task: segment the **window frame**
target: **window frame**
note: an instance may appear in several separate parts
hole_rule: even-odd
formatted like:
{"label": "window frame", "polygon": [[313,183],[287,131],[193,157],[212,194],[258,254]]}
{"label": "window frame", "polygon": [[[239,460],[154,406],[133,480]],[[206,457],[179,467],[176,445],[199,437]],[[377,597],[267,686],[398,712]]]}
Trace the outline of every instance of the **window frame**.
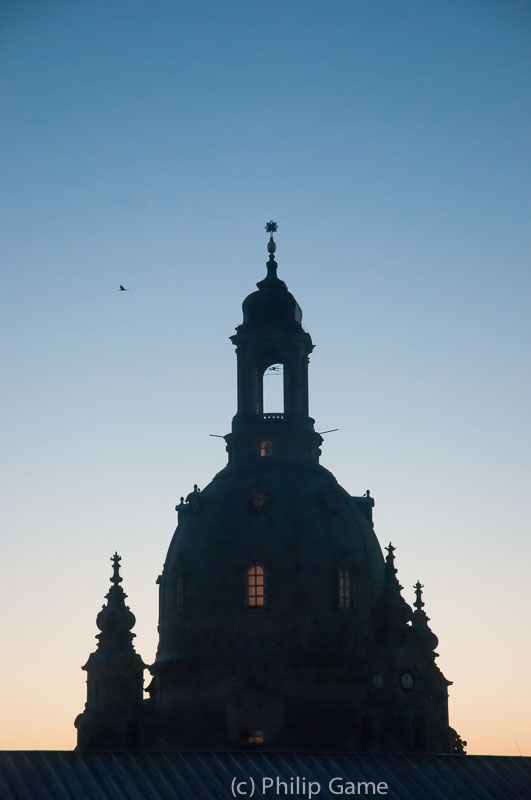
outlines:
{"label": "window frame", "polygon": [[[265,569],[263,564],[258,562],[254,562],[248,565],[245,575],[246,609],[254,611],[259,611],[264,609],[266,604],[266,590]],[[261,589],[261,592],[257,591]]]}
{"label": "window frame", "polygon": [[344,612],[352,611],[354,606],[354,570],[349,566],[342,565],[337,568],[337,609]]}
{"label": "window frame", "polygon": [[261,458],[266,457],[272,457],[275,453],[275,448],[274,443],[272,439],[260,439],[259,452]]}

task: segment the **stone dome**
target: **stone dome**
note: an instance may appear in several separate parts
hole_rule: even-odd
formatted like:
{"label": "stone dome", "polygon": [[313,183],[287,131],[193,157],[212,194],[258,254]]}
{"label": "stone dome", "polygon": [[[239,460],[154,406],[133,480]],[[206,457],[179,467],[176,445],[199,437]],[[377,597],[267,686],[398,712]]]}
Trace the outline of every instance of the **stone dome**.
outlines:
{"label": "stone dome", "polygon": [[135,625],[136,620],[134,614],[130,611],[129,607],[124,605],[123,601],[125,595],[114,598],[109,592],[109,603],[103,606],[96,619],[96,623],[99,630],[106,634],[115,635],[121,634],[127,635]]}
{"label": "stone dome", "polygon": [[[192,501],[178,507],[179,525],[169,549],[164,570],[166,587],[176,587],[178,575],[186,576],[186,611],[180,614],[178,606],[182,599],[170,590],[161,609],[161,637],[158,660],[215,654],[229,656],[241,647],[249,653],[254,649],[263,657],[296,652],[299,657],[349,652],[369,635],[372,616],[383,582],[384,560],[372,526],[372,498],[351,497],[321,465],[282,465],[275,458],[257,460],[224,468]],[[247,572],[254,563],[263,570],[264,602],[250,615],[246,606]],[[337,573],[340,568],[349,569],[355,588],[355,602],[345,615],[337,614]]]}
{"label": "stone dome", "polygon": [[[385,560],[371,522],[374,502],[368,490],[364,496],[351,496],[319,462],[323,439],[309,413],[308,364],[314,347],[310,334],[301,327],[302,310],[278,276],[273,236],[268,245],[267,275],[243,302],[243,321],[230,338],[237,351],[237,408],[230,433],[224,436],[229,462],[203,490],[195,487],[177,507],[179,520],[159,579],[159,645],[149,688],[152,735],[156,748],[218,749],[262,746],[291,750],[423,751],[430,747],[450,753],[452,746],[447,717],[447,681],[434,663],[433,640],[428,634],[426,621],[419,612],[411,623],[412,611],[401,595],[391,543]],[[267,408],[264,389],[265,372],[274,364],[282,366],[282,407]],[[273,234],[277,223],[269,222],[265,229]]]}
{"label": "stone dome", "polygon": [[259,289],[246,297],[242,305],[244,325],[272,325],[286,323],[292,323],[301,324],[302,316],[302,311],[294,297],[288,290],[286,284],[275,276],[268,276],[258,284]]}

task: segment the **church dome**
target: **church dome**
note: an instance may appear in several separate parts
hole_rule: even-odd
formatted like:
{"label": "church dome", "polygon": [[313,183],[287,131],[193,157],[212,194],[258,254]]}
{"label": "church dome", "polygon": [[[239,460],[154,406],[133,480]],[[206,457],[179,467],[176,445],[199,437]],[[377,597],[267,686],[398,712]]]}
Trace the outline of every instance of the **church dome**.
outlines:
{"label": "church dome", "polygon": [[288,290],[286,284],[276,276],[276,263],[275,267],[275,274],[270,268],[270,263],[268,263],[268,275],[264,280],[258,283],[259,289],[246,297],[242,305],[244,325],[273,325],[281,323],[292,323],[301,324],[302,316],[302,310],[293,296]]}
{"label": "church dome", "polygon": [[[178,613],[178,596],[168,597],[161,619],[160,659],[186,658],[193,654],[207,657],[212,651],[227,657],[239,648],[271,658],[284,649],[311,657],[350,652],[368,635],[370,618],[380,592],[384,575],[382,554],[372,526],[372,498],[352,498],[321,465],[283,464],[272,456],[225,468],[198,494],[195,506],[191,501],[179,506],[179,527],[170,546],[165,566],[165,584],[174,587],[179,575],[186,576],[186,611],[194,613]],[[246,610],[247,572],[256,563],[264,571],[259,613],[252,615]],[[342,568],[352,581],[352,596],[345,614],[337,613],[337,574]]]}
{"label": "church dome", "polygon": [[[430,746],[448,752],[447,683],[434,662],[433,643],[424,617],[418,612],[412,625],[412,610],[401,595],[391,543],[385,561],[373,527],[372,512],[374,501],[368,490],[364,496],[351,496],[319,462],[322,439],[309,412],[308,365],[314,347],[310,334],[301,327],[302,310],[278,276],[273,236],[269,237],[267,275],[243,302],[243,321],[230,338],[237,351],[237,409],[230,432],[224,436],[229,462],[201,491],[197,485],[177,507],[178,521],[158,583],[160,592],[159,643],[149,691],[157,746],[167,749],[219,749],[261,746],[290,750],[368,750],[389,752],[422,751]],[[277,364],[282,387],[272,409],[265,390],[268,370]],[[276,232],[276,222],[265,225],[269,234]]]}
{"label": "church dome", "polygon": [[[463,744],[448,724],[447,682],[435,663],[437,639],[428,626],[419,581],[414,613],[402,596],[391,542],[385,561],[373,527],[371,493],[352,497],[319,462],[323,438],[309,412],[308,368],[313,346],[310,334],[301,327],[301,308],[276,273],[275,242],[270,236],[267,275],[243,303],[243,321],[230,338],[237,351],[237,410],[226,436],[227,464],[202,490],[196,485],[177,505],[178,523],[159,578],[159,642],[147,701],[142,701],[142,662],[132,646],[134,616],[125,605],[117,553],[107,606],[97,616],[99,648],[87,661],[87,708],[76,723],[81,747],[138,747],[137,722],[145,747],[157,750],[218,750],[262,747],[288,751],[463,752]],[[266,389],[269,370],[283,386],[273,401]],[[278,226],[271,220],[265,228],[272,235]]]}
{"label": "church dome", "polygon": [[134,626],[136,621],[134,614],[130,611],[129,607],[125,606],[121,597],[117,600],[113,599],[110,593],[105,597],[109,598],[109,605],[104,605],[97,616],[96,623],[98,628],[105,634],[123,635],[127,635]]}

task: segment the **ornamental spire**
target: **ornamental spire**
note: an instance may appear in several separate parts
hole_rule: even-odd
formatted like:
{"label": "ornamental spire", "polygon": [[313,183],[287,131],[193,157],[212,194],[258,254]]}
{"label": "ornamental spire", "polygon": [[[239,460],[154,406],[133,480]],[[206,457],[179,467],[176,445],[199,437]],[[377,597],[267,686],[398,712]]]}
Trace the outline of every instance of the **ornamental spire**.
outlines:
{"label": "ornamental spire", "polygon": [[[435,650],[438,643],[438,639],[431,629],[428,624],[429,620],[423,608],[425,604],[422,599],[422,590],[424,587],[418,580],[414,587],[415,591],[416,599],[414,603],[415,610],[412,617],[412,627],[420,641],[424,643],[429,650]],[[433,658],[439,654],[433,652],[432,656]]]}
{"label": "ornamental spire", "polygon": [[135,623],[135,616],[125,604],[126,595],[120,584],[123,580],[119,573],[121,557],[116,552],[110,559],[113,563],[113,573],[110,579],[111,585],[109,590],[105,597],[108,602],[104,604],[97,617],[96,623],[101,632],[97,637],[99,641],[98,647],[117,649],[124,647],[132,647],[131,642],[135,635],[130,633]]}
{"label": "ornamental spire", "polygon": [[412,618],[412,613],[411,609],[404,599],[401,594],[402,587],[397,578],[397,570],[394,565],[395,558],[394,554],[395,548],[390,541],[386,549],[388,553],[385,560],[384,582],[383,582],[379,605],[379,624],[384,629],[400,629]]}
{"label": "ornamental spire", "polygon": [[96,624],[101,632],[96,636],[98,643],[96,650],[91,654],[82,669],[87,672],[87,700],[84,712],[75,719],[75,726],[78,730],[78,749],[138,749],[140,745],[140,732],[142,728],[143,672],[146,667],[133,645],[135,617],[125,602],[127,596],[120,584],[122,580],[119,571],[121,558],[116,551],[111,558],[113,565],[110,589],[105,596],[107,601],[97,615]]}

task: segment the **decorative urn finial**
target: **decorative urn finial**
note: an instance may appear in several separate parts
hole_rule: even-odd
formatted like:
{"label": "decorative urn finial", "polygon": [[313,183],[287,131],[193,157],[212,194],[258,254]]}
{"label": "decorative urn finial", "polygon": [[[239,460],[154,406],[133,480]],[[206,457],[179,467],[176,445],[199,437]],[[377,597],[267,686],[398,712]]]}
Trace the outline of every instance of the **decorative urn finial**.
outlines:
{"label": "decorative urn finial", "polygon": [[388,555],[386,557],[386,562],[389,568],[392,569],[395,575],[397,571],[394,565],[394,559],[395,561],[394,551],[397,549],[391,543],[385,548],[388,552]]}
{"label": "decorative urn finial", "polygon": [[117,585],[122,582],[122,578],[119,573],[121,557],[115,550],[115,554],[110,559],[113,563],[113,574],[110,580],[112,584]]}
{"label": "decorative urn finial", "polygon": [[419,611],[422,609],[425,604],[422,599],[422,589],[425,587],[418,580],[414,587],[415,591],[416,599],[414,604],[415,608]]}

